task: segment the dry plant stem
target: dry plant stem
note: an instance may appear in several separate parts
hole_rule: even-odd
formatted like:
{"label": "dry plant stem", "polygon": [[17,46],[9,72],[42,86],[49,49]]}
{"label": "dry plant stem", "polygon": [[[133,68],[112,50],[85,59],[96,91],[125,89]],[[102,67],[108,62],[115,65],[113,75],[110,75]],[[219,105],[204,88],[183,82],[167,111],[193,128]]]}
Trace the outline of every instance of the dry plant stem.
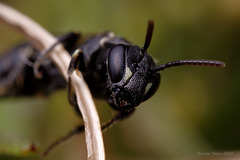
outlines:
{"label": "dry plant stem", "polygon": [[[95,160],[105,160],[105,154],[102,135],[99,119],[93,100],[89,90],[80,73],[76,74],[75,71],[72,76],[72,83],[75,89],[77,97],[79,108],[83,116],[85,128],[86,141],[88,154],[88,159]],[[48,48],[57,41],[56,40],[55,37],[50,34],[39,25],[24,15],[9,7],[1,3],[0,4],[0,21],[10,26],[16,30],[20,33],[25,36],[26,39],[31,43],[40,51]],[[61,73],[66,80],[68,79],[67,71],[70,60],[69,54],[65,51],[61,45],[57,45],[50,56],[50,57]]]}

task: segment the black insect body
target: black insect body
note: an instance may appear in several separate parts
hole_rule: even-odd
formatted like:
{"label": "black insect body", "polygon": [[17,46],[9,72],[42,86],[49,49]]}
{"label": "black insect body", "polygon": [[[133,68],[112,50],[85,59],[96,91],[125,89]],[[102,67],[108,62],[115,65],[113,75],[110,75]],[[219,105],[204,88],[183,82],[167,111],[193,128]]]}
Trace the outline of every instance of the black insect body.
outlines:
{"label": "black insect body", "polygon": [[42,74],[42,79],[36,78],[33,72],[33,65],[39,55],[38,51],[28,44],[27,43],[19,45],[8,51],[2,56],[0,58],[0,97],[9,96],[18,96],[25,95],[29,96],[38,95],[47,95],[58,89],[65,88],[66,86],[66,82],[52,62],[47,58],[41,66],[40,70]]}
{"label": "black insect body", "polygon": [[[150,44],[153,30],[153,22],[149,21],[144,47],[141,48],[132,44],[123,38],[116,36],[111,32],[105,32],[93,36],[79,46],[72,55],[68,73],[71,75],[74,70],[80,70],[94,97],[106,99],[111,106],[119,112],[113,117],[113,119],[101,127],[105,129],[115,122],[122,120],[130,116],[134,112],[134,108],[144,101],[150,98],[156,91],[160,83],[160,71],[173,66],[188,65],[210,66],[219,67],[225,67],[224,63],[219,61],[201,60],[185,60],[175,61],[161,65],[156,66],[156,65],[152,58],[147,52],[147,50]],[[56,43],[63,42],[67,50],[73,50],[73,45],[71,43],[75,41],[77,38],[76,34],[70,34],[61,39]],[[44,154],[46,154],[55,146],[74,134],[84,131],[84,126],[79,126],[71,132],[67,136],[60,139],[51,145]],[[69,77],[68,89],[69,101],[79,113],[74,92],[71,85],[71,80]],[[48,65],[44,61],[39,69],[43,75],[43,79],[45,73],[46,74],[50,71],[44,66]],[[37,63],[40,61],[30,55],[28,59],[31,59],[31,63]],[[0,72],[0,74],[0,84],[2,77]],[[46,85],[50,87],[52,82]],[[25,73],[25,78],[28,74],[23,70]],[[31,70],[31,74],[33,75],[33,70]]]}
{"label": "black insect body", "polygon": [[160,75],[159,71],[172,66],[187,65],[213,66],[222,67],[226,65],[222,62],[218,61],[200,60],[184,60],[171,62],[163,65],[156,66],[151,56],[147,52],[147,48],[149,47],[153,30],[153,22],[150,20],[148,27],[145,43],[143,48],[138,47],[119,37],[114,36],[113,32],[98,35],[91,38],[80,46],[73,55],[73,56],[69,69],[69,75],[76,69],[80,69],[94,96],[104,95],[111,106],[117,110],[122,111],[132,109],[137,106],[142,102],[150,98],[157,90],[160,82]]}
{"label": "black insect body", "polygon": [[[160,78],[160,74],[157,72],[151,72],[151,70],[155,68],[155,64],[152,58],[143,50],[137,46],[133,46],[132,44],[121,38],[113,36],[112,32],[101,35],[92,37],[89,41],[81,45],[73,57],[78,56],[80,61],[85,65],[80,64],[78,69],[81,71],[92,93],[96,97],[104,96],[112,107],[118,110],[130,109],[134,107],[139,105],[142,101],[148,99],[157,89],[159,84]],[[97,42],[98,39],[98,45],[95,44],[95,47],[89,47],[91,42]],[[70,67],[70,73],[72,70]],[[75,57],[73,60],[77,59]]]}

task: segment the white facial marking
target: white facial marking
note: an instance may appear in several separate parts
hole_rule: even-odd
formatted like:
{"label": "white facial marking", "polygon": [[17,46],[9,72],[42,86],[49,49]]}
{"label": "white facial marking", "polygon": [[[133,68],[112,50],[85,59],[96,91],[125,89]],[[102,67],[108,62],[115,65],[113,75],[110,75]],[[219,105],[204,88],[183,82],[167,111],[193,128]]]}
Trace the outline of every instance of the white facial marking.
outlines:
{"label": "white facial marking", "polygon": [[153,83],[149,82],[146,87],[145,90],[145,94],[147,94],[147,93],[152,86],[152,84]]}
{"label": "white facial marking", "polygon": [[132,73],[129,67],[126,66],[126,68],[124,76],[124,82],[126,82],[132,75]]}

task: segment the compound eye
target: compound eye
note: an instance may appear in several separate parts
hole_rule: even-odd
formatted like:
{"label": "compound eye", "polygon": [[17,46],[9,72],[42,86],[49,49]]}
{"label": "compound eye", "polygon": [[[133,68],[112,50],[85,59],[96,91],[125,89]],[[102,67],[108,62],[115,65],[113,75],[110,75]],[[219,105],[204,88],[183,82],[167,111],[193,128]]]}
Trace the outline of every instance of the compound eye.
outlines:
{"label": "compound eye", "polygon": [[125,68],[125,52],[126,46],[124,45],[115,45],[110,51],[108,57],[108,68],[110,77],[112,82],[115,83],[119,82],[123,77]]}

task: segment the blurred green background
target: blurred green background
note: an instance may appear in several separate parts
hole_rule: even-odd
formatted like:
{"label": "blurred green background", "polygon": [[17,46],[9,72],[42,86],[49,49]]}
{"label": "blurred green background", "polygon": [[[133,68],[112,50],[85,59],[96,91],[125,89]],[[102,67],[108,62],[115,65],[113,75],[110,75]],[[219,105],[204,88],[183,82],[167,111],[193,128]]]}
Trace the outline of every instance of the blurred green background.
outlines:
{"label": "blurred green background", "polygon": [[[209,1],[195,0],[150,0],[146,1],[140,0],[87,0],[83,1],[79,0],[43,0],[39,1],[27,0],[0,0],[15,8],[33,19],[49,31],[55,33],[65,33],[72,30],[77,30],[83,33],[94,33],[107,30],[111,30],[140,46],[143,46],[147,25],[147,21],[152,18],[156,24],[151,45],[148,51],[160,64],[179,59],[211,59],[222,60],[227,64],[227,68],[177,67],[162,72],[162,80],[158,92],[149,100],[141,104],[133,116],[109,129],[104,135],[104,142],[107,159],[116,160],[155,160],[160,159],[175,160],[199,157],[200,152],[210,153],[214,151],[222,152],[227,151],[233,151],[235,155],[240,149],[240,127],[239,123],[240,107],[239,103],[240,93],[240,11],[240,0],[213,0]],[[67,100],[67,94],[65,90],[54,93],[46,98],[33,97],[9,98],[0,98],[0,154],[18,155],[28,148],[30,144],[35,143],[39,151],[43,151],[52,141],[60,137],[82,122],[73,111]],[[87,159],[84,134],[74,137],[69,141],[53,150],[45,159],[72,160]],[[19,34],[6,26],[0,24],[0,52],[24,40]],[[111,109],[105,101],[96,100],[95,102],[102,122],[108,121],[113,114]]]}

